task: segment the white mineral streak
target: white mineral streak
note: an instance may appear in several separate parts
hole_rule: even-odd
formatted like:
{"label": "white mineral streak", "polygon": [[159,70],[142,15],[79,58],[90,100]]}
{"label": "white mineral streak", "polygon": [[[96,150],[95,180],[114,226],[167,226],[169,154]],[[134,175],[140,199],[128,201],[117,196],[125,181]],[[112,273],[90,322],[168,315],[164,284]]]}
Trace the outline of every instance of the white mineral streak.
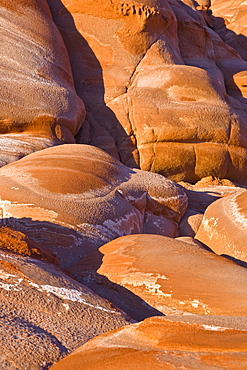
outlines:
{"label": "white mineral streak", "polygon": [[100,238],[106,241],[110,241],[124,235],[135,233],[142,233],[143,229],[142,221],[141,223],[135,212],[134,212],[125,215],[125,216],[115,220],[110,220],[110,219],[103,221],[101,225],[95,225],[84,223],[77,225],[80,232],[84,235],[89,237]]}
{"label": "white mineral streak", "polygon": [[[25,281],[32,287],[36,289],[41,292],[51,293],[60,298],[68,300],[68,301],[77,302],[96,309],[107,312],[111,313],[118,314],[118,312],[114,310],[110,310],[103,307],[98,304],[94,305],[86,301],[82,296],[83,292],[75,289],[69,289],[64,287],[60,287],[49,285],[40,285],[33,282],[26,278]],[[20,285],[23,279],[13,274],[9,274],[2,270],[0,270],[0,279],[7,280],[12,279],[17,280],[10,283],[4,283],[0,281],[0,288],[10,291],[19,291],[23,289]],[[67,312],[69,309],[69,305],[66,303],[63,304]]]}
{"label": "white mineral streak", "polygon": [[224,207],[224,211],[227,215],[230,220],[241,230],[246,231],[247,229],[247,218],[245,214],[243,213],[242,213],[237,204],[236,199],[239,195],[239,193],[237,193],[237,194],[230,198],[226,198],[227,203],[227,207]]}
{"label": "white mineral streak", "polygon": [[201,325],[204,329],[212,331],[224,331],[229,329],[229,328],[217,326],[207,325]]}
{"label": "white mineral streak", "polygon": [[135,287],[140,287],[145,286],[145,288],[149,291],[147,292],[158,294],[164,297],[170,297],[173,295],[171,294],[165,294],[161,289],[160,291],[161,285],[156,283],[158,279],[167,280],[167,277],[163,275],[156,274],[150,273],[144,273],[137,271],[133,271],[135,272],[128,272],[127,276],[121,276],[121,284],[125,286],[126,285],[131,285]]}
{"label": "white mineral streak", "polygon": [[13,217],[18,219],[19,218],[26,218],[24,217],[32,218],[32,220],[44,221],[48,221],[53,222],[57,219],[58,215],[57,213],[52,210],[45,209],[40,207],[35,207],[33,203],[28,204],[24,203],[11,203],[13,202],[6,200],[2,200],[0,197],[0,218],[9,218]]}

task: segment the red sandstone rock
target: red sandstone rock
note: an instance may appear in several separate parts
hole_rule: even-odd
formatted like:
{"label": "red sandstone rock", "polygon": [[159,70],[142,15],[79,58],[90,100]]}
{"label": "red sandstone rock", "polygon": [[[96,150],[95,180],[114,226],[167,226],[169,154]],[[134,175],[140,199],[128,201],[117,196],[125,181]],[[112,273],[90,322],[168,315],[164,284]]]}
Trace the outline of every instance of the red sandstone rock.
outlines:
{"label": "red sandstone rock", "polygon": [[[166,314],[187,312],[201,314],[243,316],[247,315],[247,270],[230,261],[204,249],[201,246],[158,235],[131,235],[116,239],[102,246],[98,252],[94,252],[83,259],[79,265],[75,267],[74,272],[84,277],[84,281],[94,290],[119,306],[116,295],[120,295],[125,304],[121,308],[135,319],[140,319],[145,309],[145,302],[159,312]],[[135,301],[134,295],[139,297],[144,301],[142,305]],[[133,292],[132,297],[127,291]]]}
{"label": "red sandstone rock", "polygon": [[181,187],[157,174],[130,169],[99,149],[91,146],[73,144],[58,146],[34,153],[16,162],[1,168],[0,173],[1,198],[0,205],[0,215],[6,225],[10,225],[16,230],[23,232],[58,257],[62,266],[66,268],[79,261],[81,257],[96,249],[101,245],[120,236],[135,233],[154,233],[170,236],[177,236],[177,224],[187,208],[187,197]]}
{"label": "red sandstone rock", "polygon": [[18,369],[22,370],[37,369],[47,369],[53,364],[94,336],[113,329],[128,324],[127,318],[110,304],[84,286],[63,273],[59,268],[45,262],[26,257],[0,249],[0,306],[1,310],[0,329],[0,368],[6,370]]}
{"label": "red sandstone rock", "polygon": [[241,370],[247,366],[246,335],[247,328],[246,321],[232,318],[202,317],[193,315],[176,318],[172,317],[158,317],[147,319],[143,322],[122,328],[99,336],[91,340],[68,356],[60,362],[52,367],[52,370],[65,370],[69,369],[86,370],[94,370],[99,369],[112,370],[116,369],[125,370],[148,370],[193,369],[205,370],[210,369],[228,369]]}
{"label": "red sandstone rock", "polygon": [[247,249],[246,245],[247,225],[247,211],[246,207],[247,191],[242,190],[235,194],[227,196],[211,204],[206,211],[201,225],[196,235],[196,238],[210,247],[215,253],[230,256],[242,261],[247,262]]}
{"label": "red sandstone rock", "polygon": [[113,0],[90,1],[86,0],[48,0],[54,19],[62,34],[71,59],[77,92],[83,99],[89,111],[85,124],[77,138],[78,142],[89,143],[104,149],[122,160],[126,164],[161,173],[176,181],[184,180],[194,182],[203,177],[213,175],[222,178],[226,177],[235,181],[246,182],[247,153],[246,132],[246,108],[238,93],[230,91],[228,96],[225,86],[235,75],[242,79],[247,63],[211,29],[207,27],[203,14],[180,1],[172,0],[155,1],[139,0],[134,2]]}
{"label": "red sandstone rock", "polygon": [[235,49],[241,55],[243,59],[247,60],[247,25],[246,21],[247,11],[247,2],[240,0],[213,0],[211,9],[213,17],[214,24],[214,28],[224,41]]}
{"label": "red sandstone rock", "polygon": [[1,41],[0,46],[1,68],[0,95],[0,166],[18,159],[32,152],[57,144],[67,142],[75,142],[74,137],[77,133],[84,119],[85,113],[84,104],[75,92],[69,59],[61,36],[53,21],[46,0],[1,0],[0,15],[1,22],[0,37]]}

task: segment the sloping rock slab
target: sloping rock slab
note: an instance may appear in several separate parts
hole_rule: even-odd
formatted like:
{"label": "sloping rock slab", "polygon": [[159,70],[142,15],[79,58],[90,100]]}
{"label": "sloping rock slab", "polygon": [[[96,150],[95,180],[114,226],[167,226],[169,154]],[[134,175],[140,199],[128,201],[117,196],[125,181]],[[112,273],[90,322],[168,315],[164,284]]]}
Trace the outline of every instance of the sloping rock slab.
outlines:
{"label": "sloping rock slab", "polygon": [[202,317],[193,315],[180,317],[157,317],[147,319],[143,322],[113,331],[94,338],[54,366],[51,370],[65,370],[69,369],[86,370],[94,370],[98,369],[111,370],[115,369],[126,370],[153,370],[188,369],[214,370],[219,369],[228,369],[241,370],[247,366],[247,328],[245,319],[241,319],[222,317]]}

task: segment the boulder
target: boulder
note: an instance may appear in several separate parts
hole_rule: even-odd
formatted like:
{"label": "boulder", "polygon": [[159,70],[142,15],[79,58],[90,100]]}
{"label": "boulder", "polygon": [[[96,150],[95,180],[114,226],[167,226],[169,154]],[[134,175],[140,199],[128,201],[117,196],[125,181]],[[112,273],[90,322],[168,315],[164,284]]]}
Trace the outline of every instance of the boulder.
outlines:
{"label": "boulder", "polygon": [[1,67],[0,94],[0,166],[16,160],[28,154],[41,149],[66,142],[70,143],[75,142],[74,137],[80,128],[85,116],[85,108],[82,101],[75,92],[73,79],[68,54],[59,31],[53,21],[51,13],[46,0],[34,0],[30,1],[18,0],[2,0],[0,11],[1,26],[0,33],[1,41],[0,45]]}
{"label": "boulder", "polygon": [[[210,315],[246,316],[247,294],[247,273],[246,269],[205,249],[198,243],[186,242],[159,235],[132,235],[121,237],[106,244],[83,259],[72,270],[77,276],[81,276],[81,281],[128,313],[134,319],[139,320],[152,315],[192,313]],[[152,312],[149,306],[156,310]]]}
{"label": "boulder", "polygon": [[[1,310],[0,331],[0,369],[12,370],[48,369],[52,365],[93,337],[102,333],[128,324],[127,316],[120,312],[109,303],[87,288],[70,277],[56,266],[28,256],[11,252],[9,246],[3,250],[1,245],[0,254],[0,306]],[[1,240],[3,235],[2,231]]]}
{"label": "boulder", "polygon": [[136,233],[155,233],[172,237],[177,236],[178,223],[186,210],[187,204],[187,196],[181,187],[160,175],[129,168],[96,147],[76,144],[65,144],[33,153],[18,161],[10,164],[0,169],[0,185],[1,189],[0,212],[0,217],[5,226],[11,226],[16,230],[24,233],[32,238],[44,248],[57,256],[62,266],[66,268],[76,263],[83,257],[103,244],[120,236]]}
{"label": "boulder", "polygon": [[246,333],[247,328],[245,319],[240,320],[235,318],[223,317],[204,317],[191,315],[180,317],[157,317],[147,319],[140,323],[131,325],[99,336],[91,340],[52,367],[51,370],[65,370],[69,369],[86,370],[96,370],[104,368],[106,370],[118,369],[123,370],[164,370],[181,368],[186,370],[197,369],[205,370],[210,369],[228,369],[241,370],[247,366]]}
{"label": "boulder", "polygon": [[246,123],[247,117],[246,107],[238,92],[230,90],[228,95],[226,88],[235,74],[241,82],[247,68],[247,64],[234,49],[222,41],[218,34],[210,28],[205,20],[206,11],[198,11],[191,7],[195,2],[189,1],[190,6],[178,0],[140,0],[136,1],[104,0],[97,1],[79,0],[48,0],[55,22],[60,30],[69,53],[77,91],[89,111],[85,123],[77,136],[77,142],[95,145],[105,150],[129,166],[138,166],[142,169],[160,173],[176,181],[183,180],[193,182],[210,175],[245,183],[247,163]]}
{"label": "boulder", "polygon": [[247,225],[247,211],[246,207],[247,191],[243,189],[235,193],[218,200],[210,205],[205,212],[201,225],[195,237],[208,246],[217,254],[232,257],[237,260],[247,262],[247,249],[246,245]]}

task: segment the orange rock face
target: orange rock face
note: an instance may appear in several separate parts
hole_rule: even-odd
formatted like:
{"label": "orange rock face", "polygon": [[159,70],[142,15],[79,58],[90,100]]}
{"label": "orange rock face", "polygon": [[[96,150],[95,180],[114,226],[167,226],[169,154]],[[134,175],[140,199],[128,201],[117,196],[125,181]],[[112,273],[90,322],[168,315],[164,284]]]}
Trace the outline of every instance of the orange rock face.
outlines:
{"label": "orange rock face", "polygon": [[246,337],[246,322],[232,318],[224,318],[191,316],[181,318],[163,317],[146,319],[145,321],[98,336],[81,347],[57,364],[53,366],[51,370],[65,370],[69,369],[86,370],[97,370],[103,368],[107,370],[119,369],[124,370],[144,369],[165,370],[182,368],[187,369],[232,369],[240,370],[247,366]]}
{"label": "orange rock face", "polygon": [[247,68],[247,63],[210,28],[204,18],[206,11],[197,11],[192,2],[170,1],[137,1],[131,2],[114,0],[94,1],[79,0],[75,1],[62,0],[62,1],[48,1],[55,21],[62,34],[70,56],[77,91],[84,101],[89,111],[85,124],[77,138],[78,142],[89,143],[104,149],[122,160],[126,164],[161,173],[176,181],[185,180],[194,182],[203,177],[211,175],[236,181],[246,182],[246,106],[239,96],[239,92],[226,85],[236,75],[241,80]]}
{"label": "orange rock face", "polygon": [[[245,316],[247,312],[247,271],[242,267],[238,266],[231,262],[208,251],[197,245],[158,235],[132,235],[123,237],[106,244],[99,249],[101,256],[100,262],[98,253],[93,253],[83,259],[80,265],[80,271],[85,280],[93,290],[97,288],[100,295],[104,294],[111,302],[117,299],[116,295],[120,295],[125,304],[122,308],[131,316],[138,320],[146,316],[141,316],[141,310],[145,310],[145,303],[156,309],[156,315],[162,313],[166,314],[187,312],[200,314]],[[140,297],[144,303],[135,306],[135,299],[133,295]],[[108,289],[102,289],[104,284]],[[96,283],[90,282],[94,278]],[[128,292],[133,292],[132,297]]]}
{"label": "orange rock face", "polygon": [[247,9],[247,5],[245,1],[239,0],[230,0],[226,1],[222,0],[213,0],[211,9],[214,21],[214,27],[224,41],[235,49],[241,55],[243,59],[247,60],[247,25],[246,21]]}
{"label": "orange rock face", "polygon": [[84,104],[75,92],[69,59],[61,36],[53,21],[49,8],[45,0],[26,1],[22,0],[2,0],[0,11],[1,26],[0,33],[1,76],[0,85],[0,166],[13,161],[33,152],[57,144],[67,142],[75,142],[74,137],[80,128],[85,116]]}
{"label": "orange rock face", "polygon": [[59,258],[62,266],[67,267],[77,262],[84,256],[104,243],[123,235],[135,233],[154,233],[171,236],[177,236],[177,225],[187,206],[187,197],[181,187],[159,175],[138,170],[128,168],[101,150],[91,146],[73,144],[58,146],[34,153],[16,162],[2,168],[0,172],[1,199],[0,204],[1,217],[6,225],[12,226],[17,230],[25,233]]}
{"label": "orange rock face", "polygon": [[0,253],[0,305],[1,309],[0,332],[0,369],[35,369],[48,368],[95,335],[126,325],[128,322],[124,316],[110,304],[100,297],[62,272],[59,268],[45,262],[15,254],[1,248]]}
{"label": "orange rock face", "polygon": [[236,258],[238,260],[247,262],[246,234],[247,226],[247,211],[246,207],[247,191],[239,191],[238,193],[225,197],[211,204],[206,211],[201,225],[196,235],[196,238],[206,244],[216,253]]}

